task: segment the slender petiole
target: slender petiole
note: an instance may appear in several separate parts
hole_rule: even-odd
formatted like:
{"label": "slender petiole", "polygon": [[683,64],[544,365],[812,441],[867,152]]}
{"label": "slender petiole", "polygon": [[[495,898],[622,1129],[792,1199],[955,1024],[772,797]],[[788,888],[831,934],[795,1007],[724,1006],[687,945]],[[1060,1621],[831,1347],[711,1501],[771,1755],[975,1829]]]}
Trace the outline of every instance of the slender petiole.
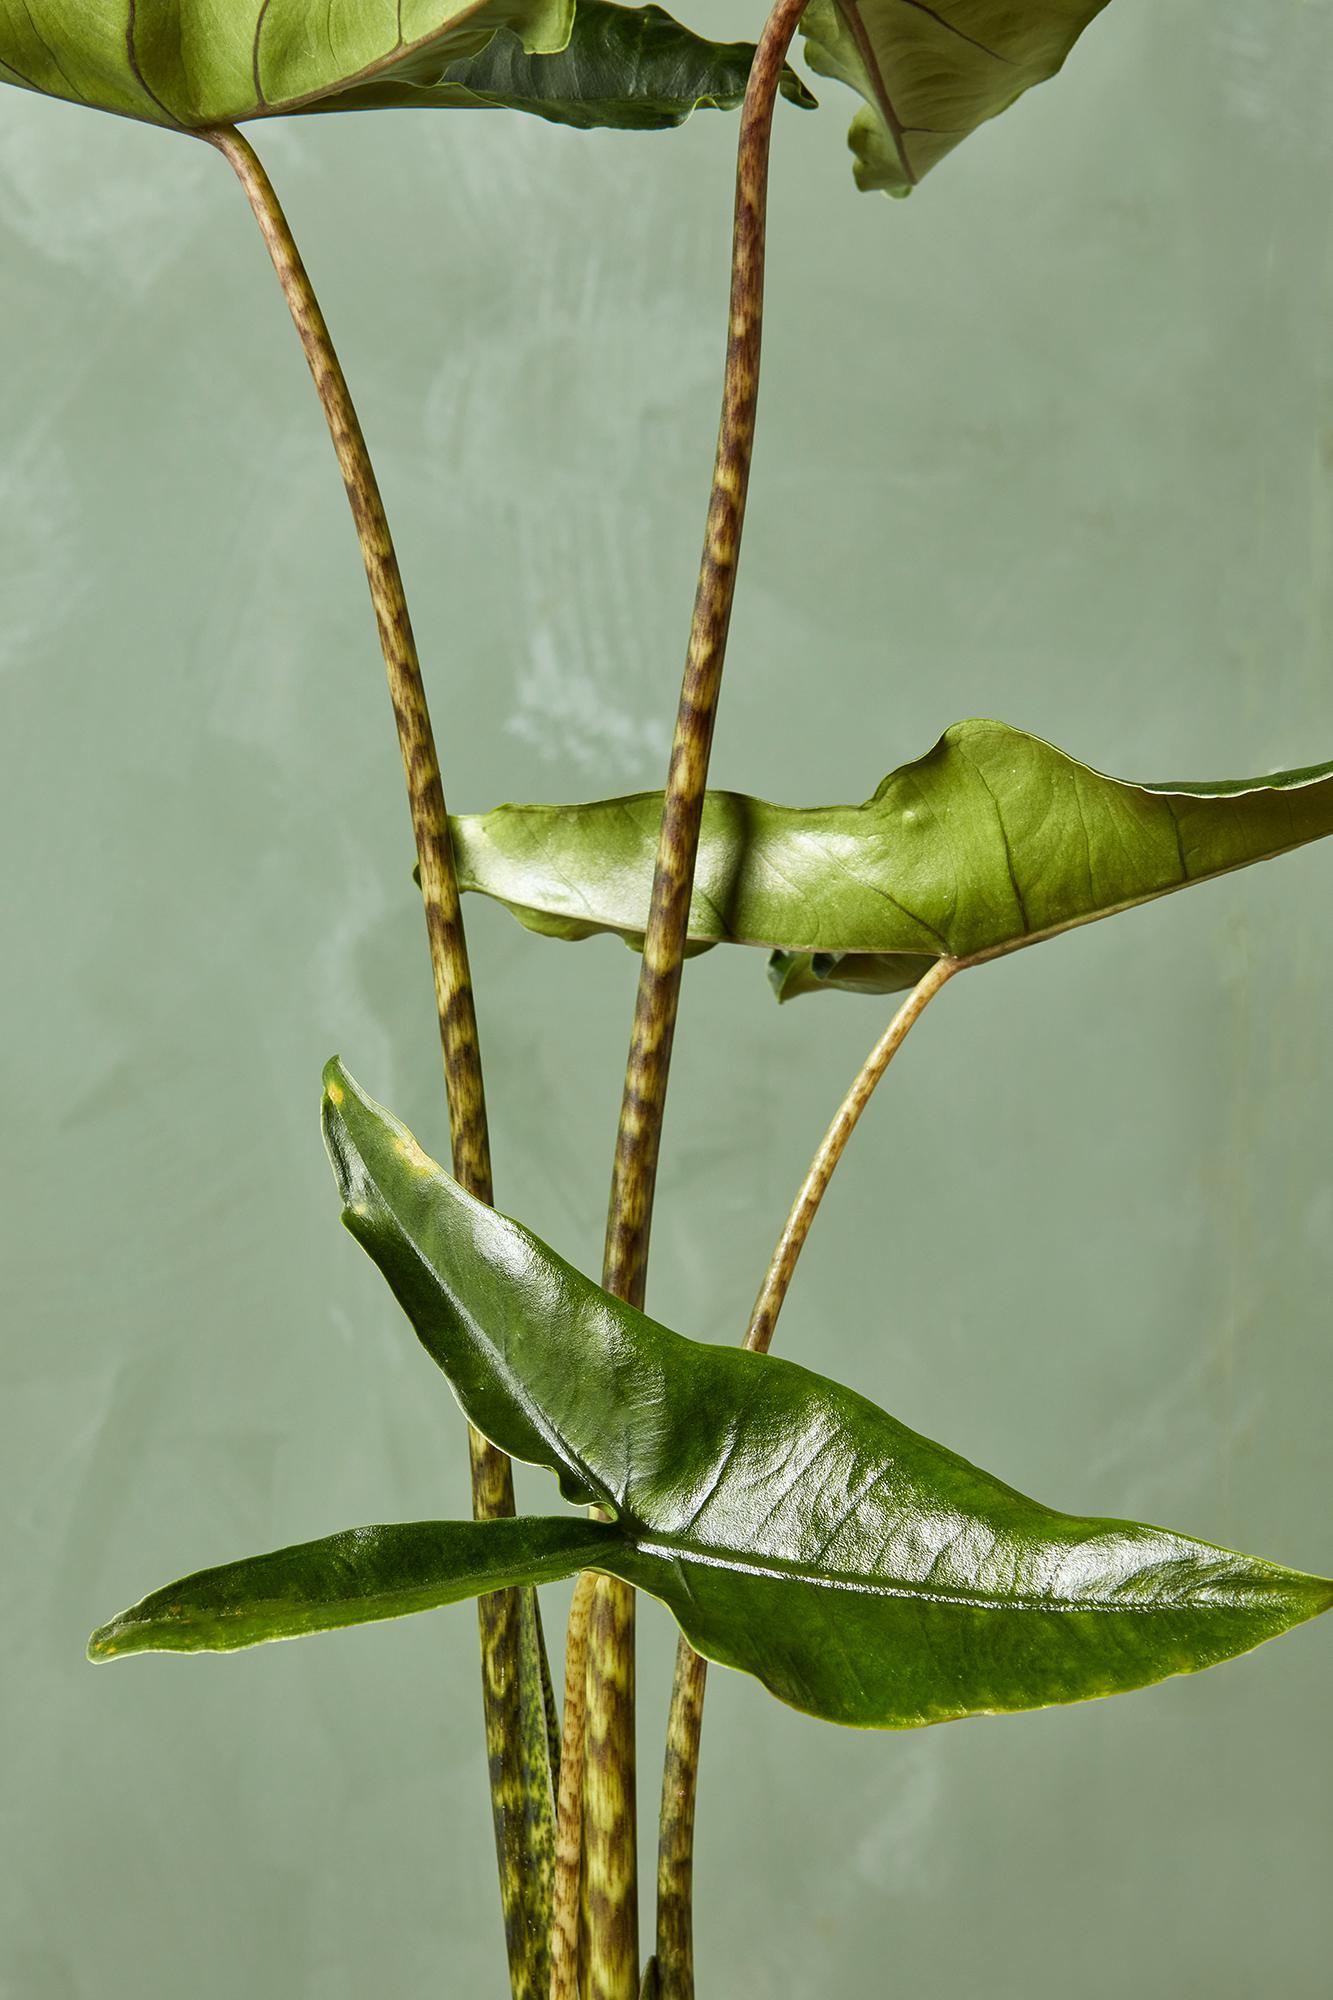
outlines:
{"label": "slender petiole", "polygon": [[[778,0],[760,38],[749,76],[739,132],[728,339],[721,418],[704,546],[667,782],[614,1161],[603,1272],[605,1288],[636,1305],[643,1303],[660,1140],[707,773],[733,599],[754,437],[759,384],[767,188],[772,118],[786,54],[807,0]],[[634,1781],[634,1599],[628,1585],[604,1579],[594,1602],[589,1653],[589,1739],[599,1752],[586,1806],[590,2000],[638,2000],[637,1836]]]}
{"label": "slender petiole", "polygon": [[854,1078],[820,1144],[790,1210],[754,1304],[743,1344],[754,1352],[766,1352],[802,1250],[824,1196],[857,1123],[900,1046],[931,1000],[961,967],[956,959],[942,958],[914,986]]}
{"label": "slender petiole", "polygon": [[488,1129],[469,965],[439,766],[417,650],[396,553],[366,441],[324,316],[272,184],[249,142],[234,128],[220,128],[202,134],[229,161],[242,185],[265,240],[318,392],[346,489],[362,553],[393,704],[419,862],[451,1122],[453,1167],[456,1177],[481,1200],[493,1199]]}
{"label": "slender petiole", "polygon": [[[350,503],[366,571],[395,716],[417,850],[450,1117],[453,1173],[470,1192],[489,1203],[493,1197],[488,1128],[470,971],[438,757],[400,569],[369,451],[326,321],[274,188],[249,142],[232,127],[221,127],[200,133],[233,167],[260,227],[314,379]],[[514,1994],[537,1998],[546,1988],[554,1827],[543,1699],[544,1652],[535,1592],[504,1591],[479,1599],[486,1733],[504,1916]],[[477,1518],[507,1517],[515,1513],[511,1462],[472,1429],[469,1433],[473,1511]]]}
{"label": "slender petiole", "polygon": [[[660,2000],[694,2000],[692,1925],[693,1843],[700,1739],[707,1667],[682,1636],[678,1642],[669,1715],[659,1828],[656,1947]],[[962,966],[956,959],[939,960],[909,993],[855,1076],[817,1150],[784,1224],[756,1299],[743,1344],[754,1352],[766,1353],[799,1258],[825,1193],[854,1129],[900,1046],[934,996]]]}

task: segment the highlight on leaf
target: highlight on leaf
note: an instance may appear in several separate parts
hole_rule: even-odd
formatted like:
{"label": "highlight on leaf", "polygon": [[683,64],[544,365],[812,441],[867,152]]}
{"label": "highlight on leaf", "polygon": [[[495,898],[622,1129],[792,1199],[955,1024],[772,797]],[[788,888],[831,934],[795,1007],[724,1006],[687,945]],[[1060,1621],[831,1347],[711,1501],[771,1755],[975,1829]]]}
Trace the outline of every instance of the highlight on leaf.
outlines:
{"label": "highlight on leaf", "polygon": [[[833,986],[882,994],[909,988],[939,957],[973,965],[1333,834],[1333,763],[1234,782],[1137,784],[1106,777],[1036,737],[996,721],[972,720],[950,727],[930,752],[891,774],[863,806],[788,808],[729,791],[708,793],[689,922],[690,949],[698,953],[725,942],[774,951],[772,977],[780,999]],[[502,902],[530,929],[570,941],[608,931],[640,946],[649,899],[660,792],[580,805],[511,805],[451,820],[460,884]]]}
{"label": "highlight on leaf", "polygon": [[[445,0],[370,0],[333,18],[299,0],[156,0],[156,4],[110,10],[99,0],[0,0],[0,81],[154,124],[192,131],[290,113],[407,108],[509,108],[574,126],[648,131],[679,124],[697,107],[733,108],[743,98],[754,45],[712,42],[685,29],[660,7],[615,5],[612,0],[488,0],[464,6]],[[815,101],[788,67],[782,94],[807,107]]]}

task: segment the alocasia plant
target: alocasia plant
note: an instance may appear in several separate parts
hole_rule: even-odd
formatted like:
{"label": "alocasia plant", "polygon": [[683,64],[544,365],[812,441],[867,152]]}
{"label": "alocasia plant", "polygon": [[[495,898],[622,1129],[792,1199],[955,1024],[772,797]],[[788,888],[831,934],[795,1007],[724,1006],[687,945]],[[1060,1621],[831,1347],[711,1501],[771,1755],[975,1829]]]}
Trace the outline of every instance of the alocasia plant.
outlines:
{"label": "alocasia plant", "polygon": [[[225,1651],[480,1598],[487,1741],[512,1994],[516,2000],[690,2000],[694,1990],[690,1913],[694,1791],[706,1658],[740,1670],[809,1715],[848,1726],[898,1728],[1113,1695],[1230,1659],[1333,1606],[1333,1583],[1152,1526],[1054,1512],[909,1429],[863,1394],[767,1352],[796,1260],[856,1118],[916,1019],[943,985],[965,969],[1333,833],[1333,763],[1241,782],[1133,784],[1104,777],[1036,738],[997,722],[963,722],[857,806],[787,808],[706,787],[758,407],[768,150],[776,100],[815,103],[786,58],[798,30],[811,67],[862,95],[850,138],[860,186],[904,194],[970,133],[1058,69],[1107,0],[778,0],[757,44],[710,41],[660,10],[593,0],[354,0],[316,11],[293,0],[0,0],[0,80],[204,139],[231,163],[256,216],[312,371],[356,521],[403,754],[433,971],[453,1140],[449,1174],[335,1062],[325,1074],[324,1129],[349,1228],[379,1266],[469,1420],[474,1519],[358,1528],[184,1577],[101,1627],[90,1644],[94,1660],[147,1651]],[[238,124],[291,113],[384,109],[521,109],[571,126],[653,130],[741,104],[729,342],[721,429],[684,684],[665,791],[579,806],[522,805],[449,820],[402,580],[374,472],[328,329],[274,191]],[[779,999],[824,989],[907,994],[837,1112],[782,1232],[741,1348],[683,1338],[642,1313],[661,1120],[685,958],[737,942],[767,949]],[[505,902],[530,930],[565,939],[616,932],[643,954],[600,1286],[492,1206],[489,1137],[459,894],[469,888]],[[633,1590],[665,1602],[681,1627],[663,1803],[655,1951],[643,1965],[637,1933]],[[576,1575],[560,1744],[535,1587]],[[576,1512],[515,1517],[510,1457],[550,1470]]]}

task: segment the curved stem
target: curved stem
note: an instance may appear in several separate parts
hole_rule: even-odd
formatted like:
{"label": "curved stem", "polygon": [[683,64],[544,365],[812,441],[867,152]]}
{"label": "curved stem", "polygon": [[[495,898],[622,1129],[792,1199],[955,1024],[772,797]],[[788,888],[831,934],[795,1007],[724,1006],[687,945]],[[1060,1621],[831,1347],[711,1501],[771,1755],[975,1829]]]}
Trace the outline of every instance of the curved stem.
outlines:
{"label": "curved stem", "polygon": [[589,1615],[597,1577],[586,1571],[577,1579],[569,1620],[566,1646],[564,1711],[557,1824],[551,1950],[550,2000],[579,2000],[579,1949],[582,1841],[586,1732],[586,1668]]}
{"label": "curved stem", "polygon": [[[763,293],[766,203],[772,119],[785,56],[807,0],[777,0],[755,51],[740,120],[728,336],[722,409],[702,559],[670,762],[620,1117],[609,1203],[602,1283],[619,1297],[642,1306],[660,1140],[704,796],[736,577],[758,402]],[[595,1601],[590,1649],[589,1739],[604,1749],[603,1784],[591,1788],[587,1822],[590,2000],[638,2000],[637,1864],[634,1783],[634,1599],[628,1585],[604,1579]]]}
{"label": "curved stem", "polygon": [[936,993],[960,968],[958,960],[940,959],[911,990],[853,1080],[823,1138],[788,1215],[755,1302],[743,1344],[754,1352],[766,1352],[804,1244],[836,1167],[865,1108],[901,1044]]}
{"label": "curved stem", "polygon": [[[699,1749],[707,1665],[682,1636],[678,1642],[669,1713],[659,1836],[656,1952],[661,2000],[693,2000],[692,1894],[693,1848]],[[827,1188],[863,1111],[902,1043],[931,1000],[962,965],[948,957],[937,962],[913,988],[855,1076],[817,1150],[788,1215],[759,1290],[743,1344],[754,1352],[766,1353],[800,1255]]]}
{"label": "curved stem", "polygon": [[251,204],[283,290],[327,420],[360,543],[394,709],[419,862],[451,1122],[453,1171],[468,1190],[489,1203],[493,1194],[485,1102],[469,965],[438,759],[400,570],[373,466],[350,392],[318,301],[271,182],[249,142],[235,129],[221,128],[203,134],[230,162]]}
{"label": "curved stem", "polygon": [[[394,709],[419,865],[450,1117],[453,1173],[469,1191],[488,1204],[493,1197],[488,1130],[471,978],[439,764],[402,578],[372,461],[326,321],[273,186],[254,150],[236,129],[221,127],[200,133],[232,166],[259,224],[321,401],[358,534]],[[486,1731],[506,1931],[514,2000],[545,1993],[554,1834],[547,1721],[542,1692],[544,1653],[534,1592],[505,1591],[479,1599]],[[510,1461],[473,1430],[469,1431],[473,1515],[486,1520],[515,1513]]]}

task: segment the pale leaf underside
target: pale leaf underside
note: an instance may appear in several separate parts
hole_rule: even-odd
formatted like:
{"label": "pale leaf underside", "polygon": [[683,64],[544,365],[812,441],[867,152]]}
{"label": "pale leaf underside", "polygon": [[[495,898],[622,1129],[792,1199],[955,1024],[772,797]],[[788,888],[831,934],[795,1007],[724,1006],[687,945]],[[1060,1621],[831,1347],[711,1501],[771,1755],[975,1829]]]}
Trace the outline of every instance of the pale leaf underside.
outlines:
{"label": "pale leaf underside", "polygon": [[815,0],[801,20],[807,59],[814,71],[846,83],[865,100],[848,134],[859,187],[906,195],[940,159],[1031,87],[1055,75],[1082,33],[1108,0],[958,0]]}

